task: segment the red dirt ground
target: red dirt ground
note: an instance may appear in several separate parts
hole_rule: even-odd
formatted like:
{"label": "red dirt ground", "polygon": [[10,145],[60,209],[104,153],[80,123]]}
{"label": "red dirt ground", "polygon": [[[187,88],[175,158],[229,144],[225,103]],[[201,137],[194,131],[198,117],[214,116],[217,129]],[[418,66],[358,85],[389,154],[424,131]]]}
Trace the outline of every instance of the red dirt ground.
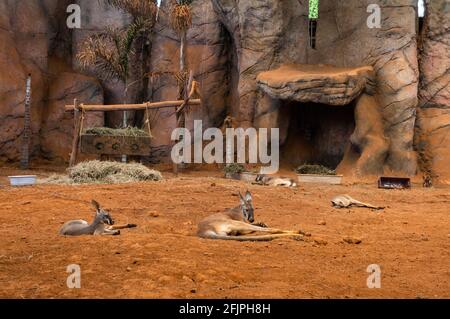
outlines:
{"label": "red dirt ground", "polygon": [[[347,185],[343,186],[302,185],[297,189],[268,188],[220,178],[220,173],[192,172],[176,178],[166,173],[163,182],[117,185],[63,186],[42,185],[24,188],[8,187],[6,176],[22,172],[3,167],[0,171],[0,298],[116,298],[365,298],[450,298],[450,188],[423,189],[417,184],[410,190],[381,190],[370,184]],[[238,205],[236,193],[247,189],[253,192],[256,218],[274,227],[307,231],[313,235],[307,242],[285,239],[261,243],[246,243],[205,240],[195,237],[197,223],[206,216]],[[65,238],[58,235],[58,230],[65,221],[72,219],[92,219],[93,211],[88,202],[94,198],[109,209],[117,223],[137,223],[139,228],[123,231],[119,237],[98,237]],[[339,210],[331,207],[330,200],[334,195],[347,193],[358,199],[389,207],[382,211],[357,208]],[[66,266],[78,263],[81,267],[81,289],[68,290]],[[365,283],[369,274],[365,271],[370,263],[381,266],[381,289],[369,289]],[[342,242],[348,236],[362,239],[359,245]],[[48,176],[48,171],[38,171],[33,172]]]}

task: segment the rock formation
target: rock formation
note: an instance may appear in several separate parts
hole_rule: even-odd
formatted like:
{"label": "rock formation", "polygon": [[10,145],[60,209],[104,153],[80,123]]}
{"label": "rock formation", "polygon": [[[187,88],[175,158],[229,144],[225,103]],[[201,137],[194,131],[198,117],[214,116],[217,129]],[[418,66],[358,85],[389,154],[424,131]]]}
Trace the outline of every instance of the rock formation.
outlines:
{"label": "rock formation", "polygon": [[[326,139],[317,136],[324,136],[324,130],[333,132],[336,127],[337,118],[324,125],[310,124],[310,130],[316,130],[309,139],[308,148],[320,150],[322,145],[327,144],[321,155],[315,154],[316,159],[327,157],[344,154],[342,161],[337,163],[324,163],[333,166],[339,164],[338,171],[343,172],[353,171],[359,174],[376,174],[382,171],[389,145],[388,141],[385,137],[379,106],[374,96],[374,79],[373,68],[369,66],[354,68],[341,68],[325,65],[284,65],[277,69],[260,73],[257,78],[257,82],[260,88],[273,99],[301,102],[295,105],[291,103],[290,107],[305,108],[307,103],[315,103],[311,108],[319,108],[321,103],[333,107],[337,110],[341,108],[348,108],[350,103],[356,100],[354,110],[355,130],[348,138],[348,142],[343,139],[332,138],[330,134],[326,134]],[[289,118],[285,117],[278,125],[289,125]],[[314,160],[314,154],[309,157],[298,157],[303,161]],[[305,152],[305,148],[297,144],[300,153]],[[351,127],[351,122],[344,123],[342,127]],[[323,113],[317,112],[315,117],[324,117]],[[272,114],[276,112],[281,112],[281,108],[277,110],[272,110]],[[335,144],[345,144],[340,149]],[[304,118],[309,114],[302,114]],[[295,140],[302,137],[294,137]],[[333,139],[330,144],[329,139]]]}
{"label": "rock formation", "polygon": [[[307,1],[290,0],[282,1],[263,0],[257,1],[212,0],[218,15],[232,37],[235,44],[238,57],[239,83],[238,87],[240,116],[242,123],[254,123],[258,126],[274,127],[279,124],[277,115],[270,115],[271,111],[278,110],[259,92],[255,79],[260,72],[277,68],[280,64],[297,63],[320,64],[330,64],[340,67],[354,67],[368,65],[374,66],[376,76],[377,96],[384,122],[385,133],[391,142],[385,168],[408,174],[416,174],[416,157],[413,147],[414,128],[417,100],[418,71],[416,38],[417,16],[416,11],[417,1],[409,0],[382,1],[362,0],[337,1],[327,0],[320,1],[320,15],[317,33],[317,50],[310,49],[308,44]],[[380,4],[382,18],[381,28],[369,28],[366,23],[370,15],[367,11],[368,6],[374,3]]]}
{"label": "rock formation", "polygon": [[[330,158],[331,163],[347,174],[390,173],[414,175],[419,167],[443,182],[450,182],[450,174],[446,164],[450,157],[447,139],[450,120],[449,106],[449,0],[427,0],[427,16],[422,34],[418,37],[417,0],[376,0],[320,1],[316,49],[310,48],[308,38],[308,9],[306,0],[196,0],[193,4],[193,25],[188,34],[188,63],[201,87],[204,106],[189,112],[188,127],[194,118],[204,120],[204,127],[221,125],[227,115],[237,117],[241,127],[280,127],[281,141],[286,154],[308,153],[314,161],[314,151],[306,149],[302,140],[311,139],[312,126],[328,127],[318,138],[323,142],[316,153]],[[119,26],[129,23],[129,16],[98,1],[42,0],[18,1],[0,0],[0,148],[0,161],[17,161],[20,154],[25,79],[29,72],[33,75],[32,117],[33,123],[32,153],[36,157],[67,159],[72,125],[69,115],[62,113],[63,104],[78,95],[86,103],[92,102],[119,103],[123,102],[123,86],[113,82],[98,82],[93,73],[79,68],[75,59],[80,43],[87,36],[112,24]],[[330,96],[319,95],[302,100],[295,91],[281,93],[262,83],[263,74],[291,64],[326,64],[341,68],[373,67],[373,92],[362,95],[364,75],[337,81]],[[152,42],[151,65],[152,76],[147,95],[154,101],[175,98],[177,82],[173,75],[178,69],[179,38],[167,25],[168,2],[163,0],[159,19]],[[160,113],[153,124],[155,154],[163,158],[170,146],[170,134],[175,125],[173,110]],[[80,4],[82,11],[82,29],[72,31],[66,27],[66,6],[72,3]],[[373,13],[367,7],[374,4],[380,5],[381,27],[369,28],[367,21]],[[120,117],[110,114],[106,116],[106,124],[118,124]],[[97,126],[103,122],[102,114],[91,119]],[[314,109],[321,110],[323,119],[311,119],[318,115]],[[292,131],[297,122],[301,124],[299,129]],[[310,122],[303,120],[310,113]],[[332,101],[342,106],[336,109]],[[341,92],[344,86],[351,91]]]}
{"label": "rock formation", "polygon": [[425,173],[435,178],[442,183],[450,184],[450,171],[449,167],[450,155],[450,20],[450,0],[434,0],[427,3],[427,14],[421,38],[421,57],[420,61],[421,77],[419,97],[420,101],[418,110],[417,137],[416,146],[420,155],[420,164]]}

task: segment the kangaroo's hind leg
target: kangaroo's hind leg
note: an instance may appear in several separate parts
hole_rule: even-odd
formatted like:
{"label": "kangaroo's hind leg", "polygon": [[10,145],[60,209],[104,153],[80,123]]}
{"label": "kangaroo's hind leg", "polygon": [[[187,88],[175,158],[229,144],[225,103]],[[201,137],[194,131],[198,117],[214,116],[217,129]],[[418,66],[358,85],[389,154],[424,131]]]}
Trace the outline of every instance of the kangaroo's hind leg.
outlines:
{"label": "kangaroo's hind leg", "polygon": [[135,228],[138,226],[135,224],[126,224],[122,225],[113,225],[108,227],[107,229],[112,230],[117,230],[124,229]]}
{"label": "kangaroo's hind leg", "polygon": [[291,231],[287,231],[274,228],[262,227],[249,224],[242,222],[236,221],[234,221],[229,224],[229,231],[241,235],[256,232],[260,232],[272,234],[287,234],[291,233],[292,234],[296,232]]}
{"label": "kangaroo's hind leg", "polygon": [[120,235],[120,230],[113,230],[106,228],[103,229],[95,231],[94,235],[103,235],[101,236],[108,235]]}

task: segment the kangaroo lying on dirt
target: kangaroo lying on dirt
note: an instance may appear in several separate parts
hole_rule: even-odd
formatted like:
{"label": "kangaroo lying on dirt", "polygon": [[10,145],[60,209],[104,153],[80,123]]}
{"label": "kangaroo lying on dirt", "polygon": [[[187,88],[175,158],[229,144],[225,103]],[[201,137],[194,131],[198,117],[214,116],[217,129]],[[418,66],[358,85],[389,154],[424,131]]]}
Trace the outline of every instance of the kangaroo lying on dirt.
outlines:
{"label": "kangaroo lying on dirt", "polygon": [[[214,214],[206,218],[199,223],[197,235],[202,238],[209,239],[231,240],[242,241],[268,241],[282,237],[303,237],[299,232],[281,230],[273,228],[269,228],[263,223],[254,223],[254,210],[252,202],[252,196],[249,191],[247,191],[244,198],[239,192],[240,201],[240,205],[223,213]],[[250,234],[255,232],[268,233],[268,235],[240,236]]]}
{"label": "kangaroo lying on dirt", "polygon": [[272,186],[291,187],[297,187],[297,183],[291,178],[277,177],[273,177],[260,174],[256,177],[254,185],[255,184],[257,184],[267,186]]}
{"label": "kangaroo lying on dirt", "polygon": [[334,197],[331,202],[334,207],[341,208],[347,208],[352,206],[365,207],[380,210],[380,209],[384,209],[384,207],[376,206],[370,204],[364,203],[354,199],[348,195],[339,195],[335,197]]}
{"label": "kangaroo lying on dirt", "polygon": [[92,204],[96,210],[96,214],[94,220],[91,224],[83,220],[75,220],[69,221],[64,224],[60,230],[60,235],[72,236],[89,235],[120,235],[120,229],[131,228],[137,227],[137,225],[131,224],[114,226],[114,221],[111,216],[108,212],[101,208],[100,204],[94,200],[92,200]]}

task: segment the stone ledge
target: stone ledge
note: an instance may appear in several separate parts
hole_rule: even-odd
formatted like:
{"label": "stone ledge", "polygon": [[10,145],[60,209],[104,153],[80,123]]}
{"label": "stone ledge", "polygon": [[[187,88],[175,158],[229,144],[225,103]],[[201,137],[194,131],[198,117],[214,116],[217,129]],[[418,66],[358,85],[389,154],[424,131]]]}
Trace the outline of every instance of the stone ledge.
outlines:
{"label": "stone ledge", "polygon": [[283,65],[277,69],[260,73],[257,78],[257,83],[262,90],[274,99],[291,100],[302,102],[308,102],[321,103],[331,105],[345,105],[350,103],[362,93],[367,87],[370,94],[370,89],[373,85],[373,68],[370,66],[366,66],[354,68],[342,68],[329,65],[320,64],[316,65],[298,64],[291,64],[289,65]]}

